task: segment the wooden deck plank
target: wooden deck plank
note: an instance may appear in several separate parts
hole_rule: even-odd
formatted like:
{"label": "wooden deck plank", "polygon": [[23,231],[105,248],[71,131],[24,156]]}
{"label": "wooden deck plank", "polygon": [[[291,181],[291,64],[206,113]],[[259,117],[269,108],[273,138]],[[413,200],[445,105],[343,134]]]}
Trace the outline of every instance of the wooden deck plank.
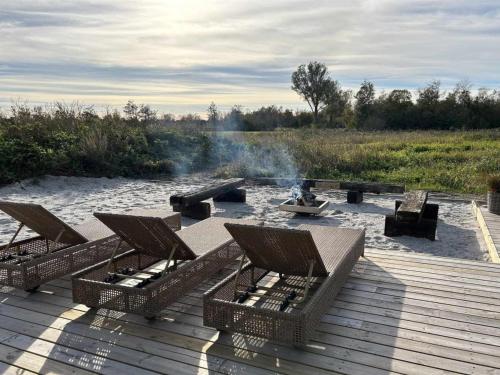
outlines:
{"label": "wooden deck plank", "polygon": [[84,375],[89,374],[96,374],[82,369],[81,369],[53,360],[42,355],[34,354],[27,350],[14,348],[0,343],[0,360],[5,363],[18,367],[23,370],[36,373],[71,374],[80,374]]}
{"label": "wooden deck plank", "polygon": [[[275,362],[268,355],[276,352],[270,347],[265,348],[266,357],[258,342],[252,350],[258,350],[258,353],[246,349],[248,342],[243,341],[238,346],[238,354],[242,356],[239,360],[244,361],[258,365],[262,362],[273,367],[273,371],[280,371],[291,374],[308,374],[314,366],[314,373],[321,374],[330,374],[335,372],[325,370],[320,367],[332,365],[325,361],[327,357],[323,358],[315,354],[304,352],[299,356],[288,348],[284,347],[279,363],[279,369],[274,366]],[[177,342],[181,345],[201,349],[207,346],[207,341],[200,342],[199,336],[213,343],[217,335],[212,329],[201,327],[201,318],[196,316],[196,324],[189,328],[185,328],[189,325],[184,321],[180,327],[167,322],[167,329],[163,329],[160,321],[153,331],[142,317],[134,316],[129,316],[133,320],[137,319],[139,327],[135,327],[136,323],[128,324],[128,329],[132,325],[135,334],[151,331],[149,338],[158,339],[158,328],[167,342]],[[218,354],[223,357],[231,359],[235,356],[233,346],[237,346],[229,336],[226,340],[220,340],[225,345],[213,345],[211,354]],[[333,365],[339,368],[349,368],[351,373],[380,373],[384,373],[370,367],[348,362],[340,358]],[[75,319],[74,313],[81,322],[86,316],[83,311],[75,310],[73,314],[65,308],[58,308],[47,304],[39,303],[36,309],[50,312],[57,315],[57,310],[64,311],[63,316],[70,319]],[[123,325],[123,321],[119,323],[120,317],[106,322],[107,329],[114,329]],[[11,299],[10,303],[14,306],[30,307],[21,299]],[[308,366],[301,364],[302,360],[314,365]],[[187,336],[180,338],[176,337],[179,333]],[[97,316],[98,319],[107,319],[103,316]],[[87,322],[92,322],[94,318],[90,318]],[[289,361],[300,361],[291,364]],[[312,355],[316,358],[308,360]],[[0,314],[5,313],[0,309]],[[116,321],[116,326],[111,325]]]}
{"label": "wooden deck plank", "polygon": [[490,213],[486,207],[481,205],[474,201],[472,203],[472,210],[476,218],[481,230],[492,262],[496,263],[500,263],[500,216]]}
{"label": "wooden deck plank", "polygon": [[[173,307],[169,309],[177,313],[182,312],[180,313],[186,314],[190,314],[192,315],[199,316],[201,315],[201,307],[199,307],[197,312],[192,309],[189,309],[189,305],[186,309],[180,309]],[[185,323],[187,322],[187,318],[184,318],[183,321]],[[476,321],[477,320],[481,317],[476,317]],[[485,323],[485,321],[483,321],[479,323]],[[201,305],[202,304],[198,305],[201,306]],[[183,314],[179,315],[181,316]],[[180,314],[175,314],[178,315]]]}
{"label": "wooden deck plank", "polygon": [[[325,316],[328,317],[329,317],[330,313]],[[453,331],[451,332],[454,332],[455,335],[458,333]],[[186,322],[186,319],[183,319],[184,322]],[[453,335],[452,336],[453,338]]]}
{"label": "wooden deck plank", "polygon": [[27,370],[23,369],[19,367],[8,364],[9,363],[0,362],[0,373],[3,375],[30,375],[35,374],[37,373]]}
{"label": "wooden deck plank", "polygon": [[442,291],[448,291],[456,293],[458,294],[456,295],[475,296],[480,293],[480,297],[497,299],[500,292],[494,288],[485,289],[483,288],[479,290],[458,285],[452,281],[448,282],[439,280],[426,280],[424,284],[421,278],[409,276],[399,275],[397,279],[391,276],[387,277],[384,273],[378,272],[370,274],[371,273],[364,273],[352,272],[350,276],[352,280],[360,281],[383,282],[387,285],[394,287],[394,285],[403,287],[408,286],[413,286]]}
{"label": "wooden deck plank", "polygon": [[345,288],[369,292],[375,292],[386,295],[401,297],[408,296],[411,292],[415,297],[413,298],[425,301],[443,301],[443,299],[450,299],[461,305],[461,301],[470,302],[475,302],[483,304],[500,306],[500,299],[483,297],[479,296],[461,293],[461,291],[454,293],[447,290],[441,291],[442,290],[421,287],[420,285],[416,286],[397,284],[386,282],[382,284],[370,280],[353,278],[345,284]]}
{"label": "wooden deck plank", "polygon": [[[401,326],[392,326],[387,324],[377,323],[351,318],[347,318],[340,315],[332,315],[328,317],[328,322],[322,322],[318,328],[319,332],[334,332],[337,326],[347,327],[355,329],[363,330],[365,336],[372,334],[380,334],[392,337],[391,340],[395,341],[398,338],[404,338],[425,345],[433,345],[468,353],[460,358],[464,361],[468,361],[475,362],[470,358],[478,358],[479,364],[496,363],[500,360],[500,352],[496,346],[475,343],[465,340],[436,335],[431,332],[427,332]],[[483,359],[488,358],[486,362]]]}
{"label": "wooden deck plank", "polygon": [[[481,326],[490,327],[484,331],[492,330],[490,332],[500,335],[500,322],[497,318],[486,317],[471,314],[472,312],[468,310],[461,310],[457,309],[459,312],[452,309],[440,311],[436,304],[411,304],[406,301],[398,301],[390,296],[378,295],[374,293],[356,293],[344,289],[339,295],[338,299],[345,302],[350,302],[354,301],[355,303],[371,305],[376,304],[379,306],[385,306],[399,311],[406,311],[411,313],[450,320],[460,322],[467,322],[476,324]],[[196,322],[196,319],[183,317],[184,314],[191,315],[195,317],[201,317],[202,312],[202,308],[198,306],[186,305],[178,303],[171,306],[168,310],[173,314],[172,317],[178,317],[183,323]],[[367,301],[363,301],[366,297]]]}
{"label": "wooden deck plank", "polygon": [[474,279],[461,276],[459,277],[454,277],[440,274],[436,272],[426,272],[416,269],[409,270],[407,269],[385,269],[380,267],[372,268],[365,264],[357,263],[351,274],[357,277],[361,277],[364,275],[389,275],[394,280],[414,280],[419,281],[422,283],[430,283],[453,286],[454,285],[459,285],[467,289],[474,290],[479,294],[483,292],[499,292],[499,287],[493,283],[488,284]]}
{"label": "wooden deck plank", "polygon": [[412,259],[418,259],[423,260],[427,262],[437,262],[446,265],[454,264],[458,267],[465,266],[480,267],[478,268],[490,269],[498,271],[498,265],[493,263],[484,262],[484,261],[464,259],[459,258],[443,257],[432,254],[400,251],[396,251],[384,250],[372,248],[365,249],[365,254],[368,256],[374,254],[378,254],[384,257],[393,258],[399,257],[403,257],[409,261]]}
{"label": "wooden deck plank", "polygon": [[[417,375],[426,374],[442,374],[444,370],[464,374],[470,374],[475,372],[477,374],[487,374],[491,372],[491,367],[468,363],[461,360],[455,360],[438,356],[433,353],[429,354],[416,351],[413,345],[405,349],[401,348],[399,344],[395,345],[394,339],[390,339],[387,346],[377,342],[371,341],[369,344],[370,355],[374,356],[375,363],[383,362],[385,357],[392,359],[391,364],[395,371],[400,371],[406,374],[413,374]],[[359,338],[348,337],[335,334],[329,335],[329,339],[338,346],[348,350],[366,350],[366,340],[363,336]],[[335,333],[340,333],[341,330],[336,330]]]}
{"label": "wooden deck plank", "polygon": [[440,259],[434,261],[432,256],[428,256],[425,258],[421,258],[409,257],[410,253],[407,254],[403,252],[394,252],[395,254],[389,258],[381,254],[371,251],[367,251],[367,259],[376,259],[378,264],[380,262],[393,263],[397,262],[402,263],[409,263],[418,267],[431,267],[436,270],[445,269],[452,269],[466,272],[472,275],[476,274],[481,275],[493,276],[500,277],[500,271],[497,266],[493,268],[487,267],[483,267],[482,265],[463,263],[455,263],[441,262]]}
{"label": "wooden deck plank", "polygon": [[340,294],[338,300],[351,303],[371,306],[384,307],[399,311],[458,322],[466,323],[470,323],[484,328],[483,332],[488,332],[500,336],[500,320],[496,317],[477,315],[473,315],[473,311],[469,309],[457,309],[459,308],[440,309],[438,304],[429,303],[429,304],[419,303],[411,304],[406,300],[398,301],[390,296],[383,296],[372,293],[367,293],[363,292],[357,293],[352,292],[348,293],[347,291]]}
{"label": "wooden deck plank", "polygon": [[[440,303],[420,301],[419,299],[411,298],[416,296],[409,296],[404,305],[405,310],[430,316],[441,317],[447,317],[453,320],[475,322],[487,326],[496,327],[500,326],[499,321],[494,318],[487,312],[483,313],[479,310],[469,309],[463,306],[463,304],[457,303],[457,305],[444,305],[443,311],[439,311]],[[200,295],[194,294],[194,297],[188,296],[183,298],[180,302],[173,305],[166,310],[171,311],[174,315],[182,318],[182,314],[192,315],[196,317],[201,317],[202,312],[201,303],[199,300]],[[362,305],[362,298],[378,299],[382,305],[388,306],[390,303],[397,304],[401,304],[402,300],[382,293],[369,293],[359,292],[346,287],[340,295],[346,298],[354,298],[359,297]],[[188,323],[188,319],[184,318],[182,323]],[[497,313],[499,308],[492,312]],[[196,319],[190,319],[196,323]],[[192,301],[186,302],[187,298]]]}
{"label": "wooden deck plank", "polygon": [[[458,373],[462,371],[458,369],[466,370],[464,373],[469,373],[472,368],[476,368],[476,371],[479,371],[480,366],[473,366],[475,367],[461,365],[457,362],[448,362],[442,359],[443,358],[438,359],[439,363],[438,365],[430,363],[432,362],[431,357],[425,357],[427,356],[420,357],[414,353],[410,355],[402,358],[410,361],[417,360],[421,363],[426,363],[425,358],[431,361],[426,365],[439,367],[442,366],[448,366],[444,368],[450,369],[455,368]],[[326,343],[330,342],[336,349],[339,346],[349,349],[354,349],[354,347],[348,346],[344,346],[342,339],[341,341],[335,334],[338,332],[329,332],[333,334],[325,341],[324,336],[315,340],[322,346]],[[432,370],[427,369],[417,368],[415,373],[432,373]],[[482,359],[488,358],[488,363],[498,363],[495,361],[500,360],[500,358],[493,360],[488,356],[483,356]],[[467,353],[468,352],[460,352],[461,357],[454,359],[463,359]],[[447,356],[447,350],[441,350],[442,356]],[[481,373],[488,373],[488,369],[483,368]],[[387,353],[388,349],[383,347],[381,351]],[[393,370],[398,370],[397,364],[392,364],[397,366]],[[359,342],[356,347],[362,347]],[[395,355],[396,351],[389,350]],[[405,350],[401,354],[408,354]],[[377,355],[383,355],[383,354],[377,352]],[[427,344],[422,347],[428,347],[428,344]],[[373,344],[370,348],[373,349]]]}
{"label": "wooden deck plank", "polygon": [[477,333],[478,327],[470,327],[467,323],[460,324],[444,319],[440,319],[421,315],[402,312],[395,310],[360,305],[341,301],[337,301],[334,308],[330,309],[330,313],[323,317],[325,321],[328,321],[330,315],[338,315],[346,317],[351,317],[377,323],[400,326],[418,330],[423,330],[435,334],[480,343],[485,343],[494,346],[500,346],[499,338],[486,333]]}
{"label": "wooden deck plank", "polygon": [[[387,259],[387,256],[380,252],[368,249],[364,251],[368,258],[376,258],[381,261],[385,259],[387,261],[397,261],[420,265],[431,265],[437,268],[454,268],[469,273],[477,272],[479,274],[500,274],[500,271],[494,263],[489,263],[481,261],[451,258],[443,258],[429,253],[419,253],[399,251],[393,251],[394,255]],[[454,261],[442,261],[442,259],[448,259]],[[495,267],[489,267],[493,265]]]}
{"label": "wooden deck plank", "polygon": [[[294,373],[297,373],[297,368],[295,368],[294,371]],[[198,317],[197,319],[198,325],[200,321],[200,320]],[[373,369],[369,371],[373,373],[374,370]],[[365,369],[362,371],[361,372],[365,371],[365,374],[367,370]],[[185,323],[184,321],[183,323]]]}
{"label": "wooden deck plank", "polygon": [[[119,323],[111,328],[106,323],[106,327],[97,326],[88,321],[84,323],[77,323],[81,327],[76,327],[74,321],[81,321],[68,311],[68,316],[63,318],[59,317],[54,320],[54,316],[29,310],[12,305],[13,310],[6,309],[3,305],[0,316],[7,317],[25,319],[42,322],[47,326],[54,326],[65,332],[73,332],[84,337],[95,336],[101,341],[108,335],[115,336],[112,342],[118,346],[135,346],[134,350],[146,352],[149,355],[153,354],[164,357],[163,365],[170,365],[180,373],[192,373],[192,371],[181,371],[184,363],[199,367],[203,370],[203,366],[206,362],[210,364],[209,370],[211,374],[216,373],[213,369],[217,369],[225,373],[230,364],[232,373],[245,373],[249,371],[260,374],[270,374],[270,372],[256,368],[252,366],[240,366],[239,371],[232,361],[227,361],[222,358],[212,358],[206,359],[202,354],[193,350],[189,350],[189,341],[186,349],[186,343],[173,339],[167,335],[165,340],[156,341],[155,337],[158,333],[154,330],[150,328],[140,327],[141,328],[134,327],[129,331],[124,332],[119,330],[120,326]],[[169,358],[176,360],[179,363],[172,363]],[[176,347],[170,343],[184,345]],[[41,304],[37,307],[42,308],[45,306]],[[88,330],[89,325],[93,328]],[[116,336],[120,337],[118,342]],[[146,338],[142,341],[140,338]],[[202,370],[198,373],[204,373]],[[168,350],[164,349],[168,346]],[[182,357],[179,353],[183,353]]]}
{"label": "wooden deck plank", "polygon": [[[445,259],[418,254],[395,253],[378,250],[367,250],[367,260],[361,260],[332,306],[323,317],[315,337],[306,348],[300,350],[240,335],[218,334],[215,330],[202,326],[202,293],[224,275],[218,275],[167,308],[159,321],[149,322],[138,316],[102,310],[90,312],[85,306],[73,304],[71,297],[71,284],[68,278],[51,282],[40,289],[53,292],[32,294],[8,288],[0,288],[0,352],[3,348],[14,355],[0,357],[0,366],[13,366],[35,372],[51,368],[56,374],[85,369],[95,371],[101,364],[109,373],[127,368],[138,368],[136,372],[183,373],[251,373],[267,375],[273,373],[298,374],[423,374],[461,373],[482,374],[500,372],[500,308],[499,267],[484,263]],[[97,354],[94,368],[87,359]],[[35,365],[26,364],[33,358]]]}
{"label": "wooden deck plank", "polygon": [[[341,358],[345,357],[348,358],[351,353],[346,351],[344,348],[337,347],[329,350],[335,350],[334,354]],[[365,357],[364,360],[371,364],[377,363],[377,357],[372,355],[359,353]],[[377,369],[371,369],[367,367],[362,369],[361,371],[351,372],[355,369],[351,368],[349,373],[368,373],[365,371],[369,371],[369,373],[378,373]],[[295,367],[292,371],[286,373],[302,373],[299,367]],[[401,367],[403,365],[407,366],[403,363],[396,362],[392,365]],[[349,368],[349,366],[344,362],[343,368]],[[314,373],[320,373],[316,368]],[[323,352],[324,355],[327,352]],[[422,371],[422,368],[419,370]]]}
{"label": "wooden deck plank", "polygon": [[495,286],[500,285],[500,275],[483,275],[475,273],[465,273],[461,270],[455,270],[450,267],[442,267],[438,268],[426,265],[424,266],[417,264],[411,264],[410,262],[388,261],[377,261],[377,263],[370,262],[371,257],[366,257],[367,261],[362,261],[358,262],[357,266],[363,266],[371,269],[394,270],[413,272],[417,272],[433,274],[435,278],[452,278],[461,277],[460,281],[466,283],[470,283],[487,286],[491,285]]}
{"label": "wooden deck plank", "polygon": [[[445,341],[448,342],[450,340],[448,339]],[[493,362],[497,363],[494,361],[493,361]],[[445,352],[446,352],[446,351],[445,350]],[[473,354],[473,353],[472,352],[472,354]],[[489,358],[489,357],[488,356],[488,358]],[[499,357],[499,359],[500,359],[500,358]]]}
{"label": "wooden deck plank", "polygon": [[[199,315],[201,314],[201,309],[196,313]],[[190,312],[185,311],[188,313]],[[200,306],[201,306],[201,305],[200,304]],[[192,311],[191,312],[192,314]]]}
{"label": "wooden deck plank", "polygon": [[[102,356],[87,355],[78,350],[66,347],[62,347],[53,343],[18,334],[7,340],[2,345],[7,345],[12,348],[26,352],[27,351],[33,354],[39,355],[45,358],[53,359],[59,362],[75,367],[76,373],[87,370],[94,373],[120,375],[127,373],[131,373],[145,375],[152,375],[158,373],[149,371],[139,367],[126,366],[108,359],[101,363]],[[45,372],[44,365],[39,372]]]}
{"label": "wooden deck plank", "polygon": [[[431,309],[433,313],[438,313],[442,315],[449,313],[459,316],[465,315],[464,319],[468,319],[477,320],[481,324],[488,325],[493,324],[495,327],[498,323],[497,312],[498,305],[493,311],[479,308],[488,305],[470,303],[467,307],[467,301],[458,300],[444,297],[436,298],[432,295],[421,294],[417,293],[407,294],[397,290],[385,289],[382,287],[363,288],[363,284],[359,285],[349,281],[341,292],[344,295],[370,298],[392,303],[398,303],[410,308],[422,308],[422,310]],[[181,305],[189,309],[186,313],[196,314],[201,316],[202,309],[202,305],[199,301],[199,296],[194,294],[190,294],[181,300],[169,307],[166,311],[172,310],[177,311]],[[374,289],[381,289],[380,291]],[[500,303],[500,301],[495,302]]]}
{"label": "wooden deck plank", "polygon": [[[455,360],[462,365],[464,362],[471,373],[470,364],[475,365],[495,367],[500,359],[499,357],[473,352],[467,350],[450,347],[448,340],[439,344],[432,340],[424,339],[424,334],[417,332],[412,332],[402,335],[394,336],[394,330],[384,329],[384,326],[375,327],[375,325],[370,326],[368,330],[361,328],[353,327],[351,322],[347,323],[338,317],[339,324],[323,324],[319,327],[321,338],[323,332],[339,335],[343,337],[353,338],[371,343],[380,344],[390,347],[394,347],[413,352],[422,353],[433,358],[427,357],[424,361],[439,361],[449,359]],[[434,365],[443,368],[442,364]],[[450,369],[446,364],[444,369]],[[459,368],[456,372],[462,372]],[[454,362],[453,366],[458,363]]]}
{"label": "wooden deck plank", "polygon": [[[368,284],[381,288],[401,290],[410,293],[417,291],[421,295],[428,295],[432,296],[456,299],[458,301],[466,301],[477,302],[490,305],[500,305],[500,290],[497,292],[488,292],[480,289],[481,295],[478,295],[478,290],[461,287],[451,286],[457,284],[444,285],[435,283],[427,277],[425,283],[420,282],[414,282],[402,277],[398,278],[374,277],[365,273],[360,277],[357,273],[353,273],[350,282]],[[55,295],[59,295],[71,298],[71,291],[68,283],[66,289],[54,284],[50,286],[55,290]],[[186,298],[196,298],[197,303],[201,308],[201,301],[199,298],[205,289],[199,288],[188,294]],[[16,291],[21,295],[29,295],[22,291]],[[213,285],[213,282],[208,282],[207,287]]]}
{"label": "wooden deck plank", "polygon": [[[24,320],[18,319],[19,315],[14,318],[3,315],[0,321],[0,329],[21,333],[32,338],[38,338],[47,342],[68,348],[76,349],[84,353],[79,359],[79,361],[84,361],[88,369],[103,373],[103,363],[107,366],[113,365],[113,370],[128,372],[140,372],[144,369],[160,373],[168,373],[167,368],[176,367],[178,374],[191,374],[199,367],[197,363],[190,366],[184,366],[184,362],[176,362],[164,357],[157,356],[143,351],[138,347],[131,349],[118,345],[114,342],[109,340],[105,341],[102,332],[95,338],[91,338],[73,333],[39,324],[28,322]],[[209,370],[203,371],[200,368],[199,374],[208,374]],[[91,359],[91,361],[84,360],[84,356]],[[100,353],[107,353],[105,357],[101,356]],[[140,368],[135,369],[138,363],[140,363]],[[124,342],[124,338],[120,337],[119,340]],[[115,334],[114,341],[118,339]]]}
{"label": "wooden deck plank", "polygon": [[[203,336],[203,330],[209,334],[204,337],[213,336],[217,334],[212,330],[201,326],[193,333],[195,336]],[[53,306],[40,303],[37,307],[42,310],[47,311],[51,313],[57,314],[58,308]],[[10,303],[16,306],[28,306],[25,301],[18,299],[11,299]],[[137,319],[141,326],[145,326],[140,328],[142,330],[147,329],[148,325],[147,321],[146,321],[141,317],[132,316]],[[298,373],[302,373],[299,365],[295,364],[293,367],[293,372]],[[285,360],[281,360],[281,364],[285,369],[287,364]],[[152,334],[153,336],[157,336],[158,332],[155,330]],[[65,315],[70,312],[65,309],[58,309],[62,311],[65,310]],[[201,324],[201,319],[197,318],[197,324]],[[83,311],[75,311],[79,314],[83,314]],[[172,330],[173,333],[175,333],[179,327],[176,327],[177,329]],[[240,351],[245,352],[244,348],[241,348]],[[247,356],[252,357],[251,352]],[[79,305],[77,306],[81,308],[83,306]],[[184,334],[184,326],[182,329]],[[86,307],[82,309],[87,310]],[[172,325],[168,325],[171,327]]]}
{"label": "wooden deck plank", "polygon": [[[424,371],[421,369],[416,371],[418,372],[417,373],[419,372],[417,371]],[[338,352],[338,349],[337,350]]]}
{"label": "wooden deck plank", "polygon": [[[462,331],[467,327],[467,332],[472,335],[476,333],[480,334],[488,334],[495,330],[481,325],[467,324],[454,324],[453,320],[444,318],[440,318],[447,321],[442,326]],[[364,308],[372,311],[376,314],[393,317],[400,310],[396,309],[384,308],[380,306],[387,306],[388,304],[381,303],[378,307],[378,309],[373,309],[372,306],[378,306],[371,301],[368,301],[367,304],[363,305],[357,301],[360,305],[360,307],[364,306]],[[422,322],[426,324],[434,324],[439,319],[431,319],[436,317],[432,315],[427,315],[421,312],[419,313],[405,313],[402,317],[410,321],[417,322]],[[181,309],[176,309],[172,308],[172,316],[178,318],[181,323],[188,324],[195,322],[192,316],[194,315],[192,309],[189,310],[180,308]],[[340,307],[349,308],[349,302],[340,300],[339,304],[345,303]],[[326,319],[330,315],[335,314],[335,310],[331,310],[325,316]],[[461,334],[454,331],[450,331],[455,335]]]}
{"label": "wooden deck plank", "polygon": [[[98,325],[91,325],[92,329],[88,329],[89,325],[82,322],[78,319],[71,319],[60,317],[55,318],[54,316],[13,306],[7,306],[3,305],[0,316],[7,318],[19,319],[25,322],[25,324],[30,324],[30,321],[35,321],[43,326],[59,330],[72,335],[92,338],[118,346],[122,346],[151,355],[163,357],[162,366],[169,365],[176,369],[180,373],[192,373],[193,369],[187,372],[179,369],[179,365],[185,368],[184,363],[200,368],[199,373],[204,373],[203,369],[210,369],[210,374],[217,373],[214,368],[224,372],[231,366],[231,373],[245,373],[249,370],[249,366],[235,366],[236,363],[219,358],[203,358],[200,353],[183,347],[171,345],[168,339],[164,342],[153,339],[156,333],[150,329],[139,328],[142,335],[134,335],[134,331],[128,333],[119,330],[120,325],[111,328]],[[256,368],[251,367],[250,371],[261,374],[269,374],[270,372],[264,371],[260,371]],[[176,364],[168,360],[169,358],[179,362]],[[177,341],[172,340],[174,344]]]}

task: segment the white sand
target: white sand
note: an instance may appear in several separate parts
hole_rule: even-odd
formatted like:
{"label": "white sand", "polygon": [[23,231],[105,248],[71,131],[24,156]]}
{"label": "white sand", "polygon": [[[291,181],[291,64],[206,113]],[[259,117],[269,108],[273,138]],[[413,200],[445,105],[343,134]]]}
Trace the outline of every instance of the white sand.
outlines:
{"label": "white sand", "polygon": [[[430,202],[439,204],[439,219],[436,242],[405,236],[390,238],[383,235],[384,223],[384,215],[393,212],[394,201],[402,195],[378,195],[366,194],[363,204],[346,204],[346,192],[336,191],[314,191],[319,197],[330,200],[330,207],[320,217],[302,217],[280,211],[276,208],[280,202],[288,198],[289,189],[272,186],[247,186],[247,203],[216,203],[212,210],[214,216],[241,218],[256,218],[270,224],[293,227],[303,223],[309,223],[345,227],[366,227],[366,246],[381,249],[429,253],[441,256],[483,260],[488,260],[488,256],[476,222],[471,212],[470,202],[430,197]],[[49,176],[34,184],[30,180],[0,188],[0,200],[22,201],[42,204],[53,213],[70,224],[78,224],[92,217],[92,211],[125,212],[138,207],[170,207],[168,203],[169,195],[175,192],[183,192],[213,182],[211,178],[199,176],[182,177],[169,181],[158,182],[142,180],[94,178],[56,177]],[[6,243],[15,231],[17,224],[7,216],[0,212],[0,243]],[[183,225],[190,225],[196,221],[183,218]],[[29,233],[23,232],[19,238],[27,237]]]}

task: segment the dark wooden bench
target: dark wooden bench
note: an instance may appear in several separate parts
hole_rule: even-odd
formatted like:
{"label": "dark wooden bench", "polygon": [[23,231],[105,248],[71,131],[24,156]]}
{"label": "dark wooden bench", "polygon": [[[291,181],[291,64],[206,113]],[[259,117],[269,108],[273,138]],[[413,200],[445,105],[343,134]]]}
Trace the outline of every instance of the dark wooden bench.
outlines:
{"label": "dark wooden bench", "polygon": [[428,191],[418,190],[405,193],[403,200],[396,200],[395,207],[395,211],[394,215],[386,215],[384,235],[393,237],[396,236],[407,235],[417,237],[423,237],[431,240],[435,240],[439,206],[436,204],[427,203],[428,195]]}
{"label": "dark wooden bench", "polygon": [[201,220],[208,218],[211,214],[210,204],[202,201],[211,198],[217,202],[246,202],[246,190],[238,188],[245,184],[244,178],[233,178],[223,182],[211,184],[202,188],[185,193],[170,195],[170,204],[175,212],[180,212],[184,216]]}
{"label": "dark wooden bench", "polygon": [[309,187],[314,187],[320,189],[332,189],[347,190],[347,203],[360,204],[363,200],[363,193],[373,193],[377,194],[384,193],[403,193],[405,189],[404,186],[381,183],[361,182],[338,181],[326,180],[304,180],[304,184]]}
{"label": "dark wooden bench", "polygon": [[[347,190],[347,203],[361,203],[363,200],[363,192],[376,194],[385,193],[405,193],[405,186],[399,185],[382,183],[362,182],[354,182],[318,179],[303,179],[299,181],[304,189],[308,190],[312,188],[327,190],[331,189],[340,190]],[[264,178],[253,178],[250,181],[257,184],[267,185],[290,186],[297,184],[298,180],[296,179],[284,178]]]}

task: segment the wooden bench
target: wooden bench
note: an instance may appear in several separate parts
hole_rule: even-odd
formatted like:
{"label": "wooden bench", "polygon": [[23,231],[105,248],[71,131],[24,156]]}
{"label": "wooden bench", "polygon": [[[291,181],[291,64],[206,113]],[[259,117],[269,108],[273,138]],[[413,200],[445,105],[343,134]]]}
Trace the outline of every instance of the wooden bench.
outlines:
{"label": "wooden bench", "polygon": [[303,181],[303,186],[307,188],[313,187],[319,189],[330,189],[347,190],[347,203],[360,204],[363,200],[363,193],[373,193],[377,194],[384,193],[403,193],[405,189],[404,186],[381,183],[363,182],[336,181],[332,180],[308,179]]}
{"label": "wooden bench", "polygon": [[[361,203],[363,200],[363,192],[379,194],[382,193],[404,193],[405,187],[401,185],[388,184],[384,183],[360,182],[341,181],[321,179],[303,179],[299,181],[304,189],[308,190],[312,188],[327,190],[333,189],[338,190],[347,190],[347,203]],[[254,183],[265,185],[292,186],[298,183],[298,179],[283,178],[256,178],[249,180]]]}
{"label": "wooden bench", "polygon": [[394,215],[386,215],[384,235],[393,237],[396,236],[407,235],[417,237],[423,237],[431,240],[435,240],[435,235],[436,231],[439,206],[436,204],[427,204],[428,192],[421,190],[416,190],[405,193],[403,200],[396,200],[395,207],[395,211]]}
{"label": "wooden bench", "polygon": [[188,217],[201,220],[208,218],[211,214],[210,204],[202,201],[211,198],[216,202],[246,202],[246,190],[238,188],[245,184],[244,178],[233,178],[223,182],[211,184],[200,189],[191,191],[186,193],[175,194],[170,197],[170,204],[175,212],[181,212],[182,216]]}
{"label": "wooden bench", "polygon": [[405,189],[404,186],[398,185],[394,185],[381,183],[359,182],[339,182],[339,189],[343,190],[347,190],[347,203],[351,203],[358,204],[363,201],[363,192],[378,194],[383,193],[403,193]]}

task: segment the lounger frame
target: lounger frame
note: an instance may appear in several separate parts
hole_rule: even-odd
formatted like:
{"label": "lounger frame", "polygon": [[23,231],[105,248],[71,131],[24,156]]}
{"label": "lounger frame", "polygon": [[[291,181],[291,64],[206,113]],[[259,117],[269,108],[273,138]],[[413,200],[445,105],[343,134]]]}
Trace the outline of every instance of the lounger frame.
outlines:
{"label": "lounger frame", "polygon": [[[169,272],[160,278],[141,288],[114,284],[104,282],[104,278],[108,275],[108,262],[102,262],[72,275],[73,300],[76,303],[81,303],[93,308],[103,308],[142,315],[148,318],[155,318],[164,308],[192,290],[204,280],[209,278],[222,269],[241,255],[241,249],[235,242],[231,242],[206,253],[193,260],[186,261],[179,263],[176,269]],[[131,250],[114,258],[112,267],[116,268],[130,267],[136,269],[144,269],[162,260],[158,258],[139,253],[135,250]]]}
{"label": "lounger frame", "polygon": [[[39,256],[30,258],[16,265],[13,261],[6,261],[0,262],[0,285],[15,287],[29,291],[33,291],[42,284],[108,259],[119,241],[118,236],[114,235],[102,239],[91,241],[77,245],[70,245],[48,240],[50,252],[47,251],[47,240],[40,236],[14,242],[0,247],[0,256],[22,252],[26,250],[31,253],[39,254]],[[165,219],[173,230],[180,230],[180,215],[173,215]],[[130,247],[124,243],[119,252],[129,251]]]}
{"label": "lounger frame", "polygon": [[[203,315],[204,325],[223,331],[242,333],[300,347],[306,344],[316,330],[321,317],[332,304],[348,277],[359,257],[364,255],[364,231],[354,244],[341,260],[335,270],[326,277],[318,279],[321,283],[318,289],[312,292],[309,300],[305,302],[301,309],[293,309],[289,311],[282,311],[233,302],[235,281],[238,271],[233,273],[205,293],[203,299]],[[247,263],[242,269],[238,279],[240,284],[251,285],[252,273],[257,280],[266,270],[254,267],[251,263]]]}
{"label": "lounger frame", "polygon": [[[65,244],[53,243],[54,249],[48,254],[44,253],[46,248],[45,241],[42,237],[37,237],[13,243],[7,252],[14,253],[16,248],[20,248],[20,251],[29,250],[38,252],[41,256],[15,264],[11,262],[0,262],[0,284],[23,289],[29,291],[36,289],[39,285],[84,268],[108,258],[118,240],[117,236],[114,236],[103,239],[69,247]],[[0,255],[5,255],[5,245],[0,250]],[[43,253],[38,251],[43,249]]]}

